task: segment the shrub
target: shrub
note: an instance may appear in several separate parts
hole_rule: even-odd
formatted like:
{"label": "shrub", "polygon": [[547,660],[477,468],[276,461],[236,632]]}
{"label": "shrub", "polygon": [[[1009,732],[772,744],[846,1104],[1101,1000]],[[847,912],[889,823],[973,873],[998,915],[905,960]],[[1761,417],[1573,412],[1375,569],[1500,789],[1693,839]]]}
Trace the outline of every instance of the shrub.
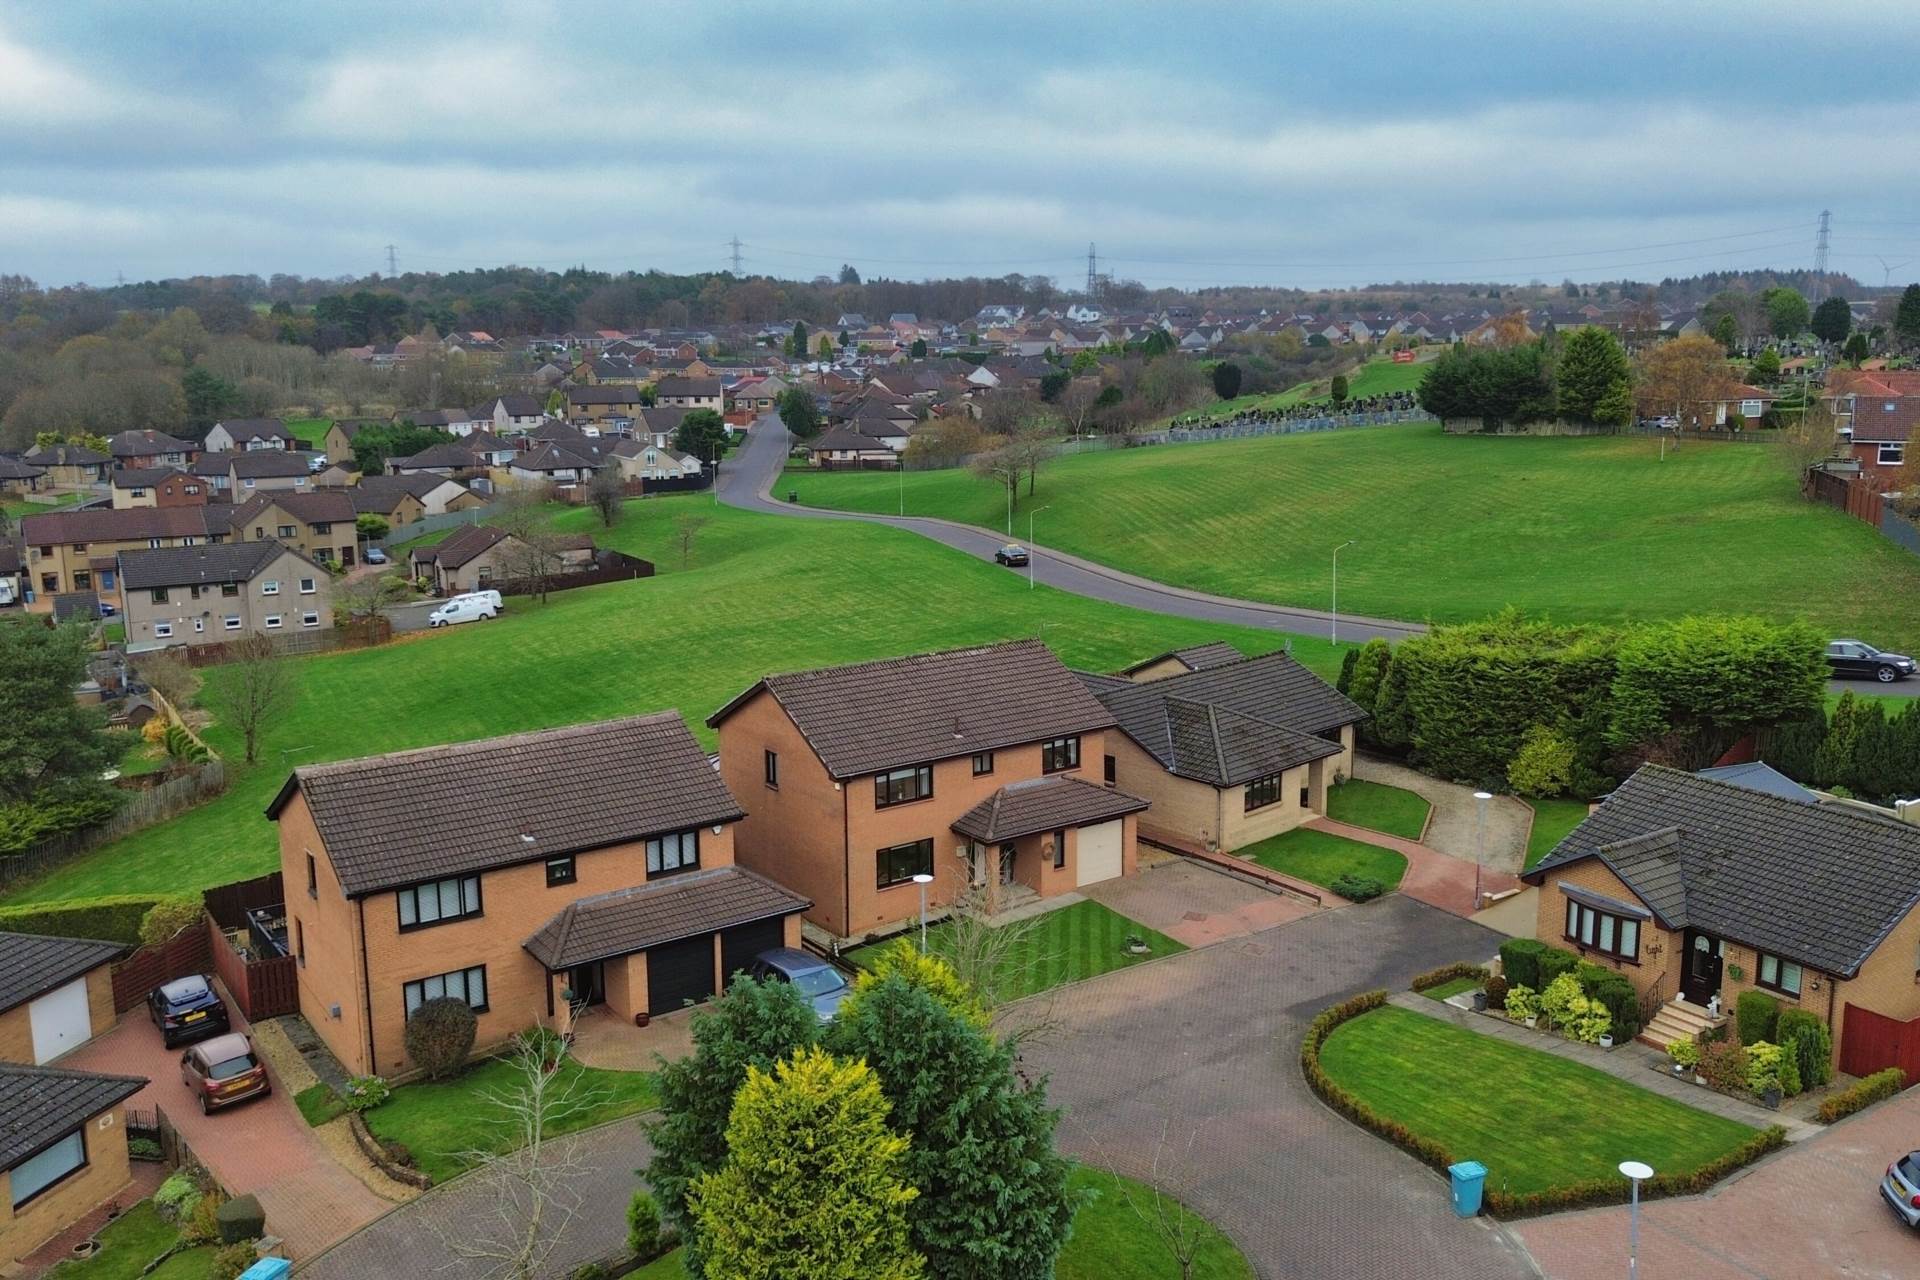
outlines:
{"label": "shrub", "polygon": [[1463,978],[1470,978],[1478,982],[1484,982],[1488,977],[1486,969],[1482,966],[1464,962],[1456,962],[1427,971],[1414,977],[1409,988],[1418,993]]}
{"label": "shrub", "polygon": [[1509,990],[1509,982],[1504,976],[1496,974],[1489,977],[1484,984],[1489,1007],[1496,1008],[1504,1008]]}
{"label": "shrub", "polygon": [[1530,797],[1545,797],[1562,795],[1567,791],[1576,757],[1575,744],[1551,726],[1536,724],[1527,731],[1507,767],[1507,778],[1515,793]]}
{"label": "shrub", "polygon": [[561,1035],[549,1028],[536,1026],[517,1032],[512,1039],[515,1051],[522,1053],[537,1053],[543,1061],[555,1061],[565,1052],[565,1041]]}
{"label": "shrub", "polygon": [[1514,938],[1503,942],[1499,949],[1502,972],[1511,984],[1539,990],[1541,986],[1538,963],[1539,957],[1546,949],[1546,945],[1538,940],[1525,938]]}
{"label": "shrub", "polygon": [[189,1217],[199,1200],[201,1193],[197,1182],[188,1173],[176,1172],[167,1177],[156,1191],[153,1197],[157,1211],[161,1217],[170,1221],[180,1222]]}
{"label": "shrub", "polygon": [[1778,1078],[1783,1095],[1788,1098],[1797,1096],[1804,1090],[1796,1056],[1791,1047],[1782,1047],[1782,1054],[1778,1069]]}
{"label": "shrub", "polygon": [[1740,1043],[1748,1045],[1763,1041],[1771,1042],[1775,1037],[1780,1008],[1778,1001],[1760,991],[1748,990],[1740,993],[1737,999],[1735,1020]]}
{"label": "shrub", "polygon": [[1905,1085],[1905,1073],[1899,1067],[1889,1067],[1863,1078],[1854,1085],[1833,1094],[1822,1102],[1816,1114],[1818,1120],[1822,1123],[1830,1124],[1855,1113],[1874,1103],[1896,1095]]}
{"label": "shrub", "polygon": [[1628,978],[1614,970],[1583,962],[1576,968],[1576,975],[1584,994],[1604,1007],[1608,1011],[1616,1043],[1631,1039],[1640,1029],[1639,1013],[1640,1007],[1639,995]]}
{"label": "shrub", "polygon": [[1336,690],[1343,694],[1348,694],[1359,655],[1359,649],[1350,647],[1344,653],[1341,669],[1336,682]]}
{"label": "shrub", "polygon": [[1579,956],[1570,950],[1548,946],[1543,949],[1538,958],[1538,974],[1540,987],[1543,991],[1562,975],[1573,973],[1581,962]]}
{"label": "shrub", "polygon": [[220,1226],[218,1215],[222,1202],[217,1192],[209,1192],[202,1195],[194,1206],[192,1213],[188,1215],[182,1228],[182,1237],[195,1244],[212,1243],[220,1238]]}
{"label": "shrub", "polygon": [[1757,1095],[1765,1095],[1769,1090],[1778,1089],[1784,1092],[1781,1067],[1784,1056],[1781,1047],[1760,1039],[1746,1046],[1747,1067],[1745,1080],[1747,1089]]}
{"label": "shrub", "polygon": [[1736,1042],[1724,1039],[1708,1044],[1703,1048],[1698,1070],[1711,1086],[1722,1091],[1737,1092],[1747,1089],[1748,1057],[1746,1048]]}
{"label": "shrub", "polygon": [[1669,1042],[1666,1048],[1673,1061],[1683,1067],[1692,1068],[1699,1064],[1701,1057],[1700,1046],[1694,1040],[1682,1038]]}
{"label": "shrub", "polygon": [[1509,990],[1505,998],[1503,1006],[1509,1018],[1520,1021],[1539,1016],[1540,1006],[1538,995],[1533,989],[1524,985],[1514,985]]}
{"label": "shrub", "polygon": [[199,923],[203,910],[200,900],[187,897],[166,897],[155,902],[142,918],[139,927],[139,940],[142,945],[153,946],[164,944]]}
{"label": "shrub", "polygon": [[1569,1037],[1581,1043],[1597,1044],[1602,1037],[1613,1032],[1613,1020],[1606,1006],[1600,1002],[1583,995],[1577,995],[1571,1000],[1565,1022],[1565,1028]]}
{"label": "shrub", "polygon": [[255,1245],[250,1241],[226,1244],[214,1252],[210,1261],[209,1280],[235,1280],[253,1265],[257,1259]]}
{"label": "shrub", "polygon": [[146,915],[165,895],[118,895],[0,908],[0,931],[113,941],[131,946],[139,944],[141,923]]}
{"label": "shrub", "polygon": [[1355,903],[1365,902],[1381,896],[1385,891],[1385,886],[1380,880],[1370,877],[1344,873],[1332,881],[1329,887],[1334,893]]}
{"label": "shrub", "polygon": [[133,1138],[128,1141],[127,1146],[129,1157],[138,1160],[156,1161],[161,1158],[162,1152],[159,1143],[154,1140],[145,1138]]}
{"label": "shrub", "polygon": [[139,732],[143,741],[149,745],[157,745],[162,742],[170,722],[158,715],[156,715],[146,721]]}
{"label": "shrub", "polygon": [[386,1102],[391,1095],[391,1086],[379,1075],[350,1077],[345,1086],[343,1100],[350,1111],[361,1113],[376,1108]]}
{"label": "shrub", "polygon": [[219,1206],[215,1214],[219,1239],[224,1243],[229,1244],[257,1239],[265,1234],[265,1214],[257,1198],[250,1193],[229,1200]]}
{"label": "shrub", "polygon": [[651,1260],[660,1252],[661,1236],[661,1215],[657,1202],[649,1192],[643,1189],[633,1194],[626,1211],[627,1231],[627,1249],[637,1260]]}
{"label": "shrub", "polygon": [[1586,1003],[1578,982],[1571,973],[1563,973],[1551,981],[1541,992],[1539,1004],[1542,1016],[1548,1027],[1565,1027],[1575,1012],[1575,1001]]}
{"label": "shrub", "polygon": [[465,998],[440,997],[423,1002],[406,1021],[403,1038],[407,1053],[430,1080],[439,1081],[453,1076],[464,1066],[475,1039],[477,1018]]}
{"label": "shrub", "polygon": [[1803,1087],[1810,1088],[1826,1084],[1832,1078],[1832,1043],[1830,1029],[1815,1015],[1799,1008],[1783,1008],[1780,1014],[1776,1031],[1779,1042],[1793,1051]]}

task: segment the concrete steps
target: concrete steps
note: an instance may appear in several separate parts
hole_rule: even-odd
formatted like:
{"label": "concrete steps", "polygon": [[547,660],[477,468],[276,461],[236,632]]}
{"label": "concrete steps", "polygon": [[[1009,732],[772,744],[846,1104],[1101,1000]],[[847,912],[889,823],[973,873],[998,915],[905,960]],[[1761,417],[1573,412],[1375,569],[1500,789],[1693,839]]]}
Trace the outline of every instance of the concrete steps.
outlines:
{"label": "concrete steps", "polygon": [[1636,1038],[1640,1042],[1662,1050],[1674,1041],[1684,1039],[1697,1040],[1704,1032],[1727,1023],[1727,1015],[1711,1017],[1704,1006],[1676,999],[1665,1004]]}

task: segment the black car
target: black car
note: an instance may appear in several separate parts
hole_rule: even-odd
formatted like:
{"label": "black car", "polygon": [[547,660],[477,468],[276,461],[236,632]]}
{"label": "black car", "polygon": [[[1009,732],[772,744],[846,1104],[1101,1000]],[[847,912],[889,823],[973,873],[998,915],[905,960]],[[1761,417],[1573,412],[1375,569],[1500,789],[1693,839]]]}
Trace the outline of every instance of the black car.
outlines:
{"label": "black car", "polygon": [[1914,675],[1917,663],[1910,657],[1878,650],[1862,641],[1850,640],[1834,640],[1827,645],[1826,658],[1833,675],[1839,678],[1870,678],[1883,683],[1891,683]]}
{"label": "black car", "polygon": [[1013,567],[1023,567],[1029,563],[1029,554],[1026,548],[1017,544],[1007,544],[998,549],[995,554],[996,561],[1003,565]]}
{"label": "black car", "polygon": [[150,1019],[160,1029],[165,1047],[171,1049],[187,1042],[230,1031],[229,1012],[206,976],[192,975],[168,982],[150,993],[147,1002]]}

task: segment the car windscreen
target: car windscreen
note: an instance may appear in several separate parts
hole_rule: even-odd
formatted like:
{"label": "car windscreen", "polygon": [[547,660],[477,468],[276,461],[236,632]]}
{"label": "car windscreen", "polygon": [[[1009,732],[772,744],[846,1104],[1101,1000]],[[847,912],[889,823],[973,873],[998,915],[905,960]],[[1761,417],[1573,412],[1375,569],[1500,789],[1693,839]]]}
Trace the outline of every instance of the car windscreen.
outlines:
{"label": "car windscreen", "polygon": [[835,993],[845,988],[846,984],[844,977],[836,970],[829,968],[822,968],[797,975],[793,980],[793,985],[803,994],[809,997],[815,997]]}
{"label": "car windscreen", "polygon": [[1920,1187],[1920,1151],[1903,1156],[1898,1162],[1898,1168],[1901,1175],[1910,1185]]}
{"label": "car windscreen", "polygon": [[213,1064],[207,1074],[210,1080],[226,1080],[250,1071],[258,1064],[252,1053],[248,1053]]}

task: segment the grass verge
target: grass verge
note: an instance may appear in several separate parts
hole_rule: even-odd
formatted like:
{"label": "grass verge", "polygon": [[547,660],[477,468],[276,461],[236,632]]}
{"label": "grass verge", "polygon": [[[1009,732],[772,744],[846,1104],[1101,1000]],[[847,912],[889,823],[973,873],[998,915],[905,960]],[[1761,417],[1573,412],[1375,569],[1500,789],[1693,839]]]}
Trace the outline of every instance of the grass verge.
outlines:
{"label": "grass verge", "polygon": [[311,1127],[317,1127],[327,1123],[345,1113],[345,1104],[331,1085],[321,1081],[295,1094],[294,1101],[302,1116]]}
{"label": "grass verge", "polygon": [[1432,806],[1413,791],[1357,779],[1350,779],[1329,789],[1327,796],[1327,815],[1334,820],[1411,840],[1420,840]]}
{"label": "grass verge", "polygon": [[1534,811],[1534,817],[1529,836],[1524,869],[1532,869],[1569,833],[1588,815],[1588,805],[1582,801],[1563,799],[1536,799],[1527,801]]}
{"label": "grass verge", "polygon": [[1397,888],[1408,867],[1404,855],[1327,832],[1297,828],[1235,852],[1238,856],[1247,857],[1268,869],[1330,889],[1334,880],[1345,874],[1378,880],[1389,892]]}

